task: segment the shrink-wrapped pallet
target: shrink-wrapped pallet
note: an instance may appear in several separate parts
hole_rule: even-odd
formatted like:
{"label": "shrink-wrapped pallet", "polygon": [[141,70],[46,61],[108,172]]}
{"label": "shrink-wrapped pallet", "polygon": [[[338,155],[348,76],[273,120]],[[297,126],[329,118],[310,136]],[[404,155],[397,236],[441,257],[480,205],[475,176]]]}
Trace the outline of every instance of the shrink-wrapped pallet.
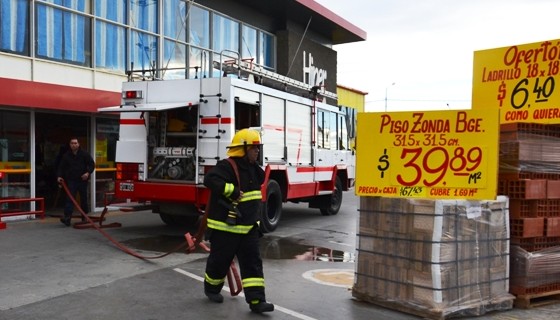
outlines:
{"label": "shrink-wrapped pallet", "polygon": [[358,229],[356,275],[352,295],[356,298],[433,319],[443,319],[449,316],[480,315],[490,311],[511,309],[514,297],[509,294],[509,232],[507,198],[503,197],[490,201],[402,199],[398,198],[362,197],[360,201],[360,217]]}
{"label": "shrink-wrapped pallet", "polygon": [[557,293],[560,289],[560,246],[556,246],[532,252],[527,251],[519,246],[511,245],[511,259],[512,263],[511,272],[511,292],[517,295],[525,295],[540,294],[548,292],[552,292]]}

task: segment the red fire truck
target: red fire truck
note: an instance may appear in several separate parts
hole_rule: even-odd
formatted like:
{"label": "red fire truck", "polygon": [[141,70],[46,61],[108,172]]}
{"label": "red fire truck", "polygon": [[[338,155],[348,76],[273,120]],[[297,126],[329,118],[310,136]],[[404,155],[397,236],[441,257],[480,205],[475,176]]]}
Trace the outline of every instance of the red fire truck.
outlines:
{"label": "red fire truck", "polygon": [[318,208],[323,215],[337,215],[341,205],[343,192],[353,188],[355,177],[355,153],[351,145],[355,130],[355,110],[321,102],[327,100],[335,101],[335,94],[252,66],[239,59],[233,61],[214,63],[214,67],[225,75],[218,77],[201,77],[196,79],[162,80],[149,79],[144,70],[140,80],[132,71],[122,88],[122,102],[120,106],[101,108],[100,112],[120,112],[120,130],[116,148],[116,166],[115,197],[148,205],[167,224],[194,224],[200,216],[206,203],[208,191],[203,184],[204,174],[221,159],[226,158],[226,149],[238,129],[253,128],[261,131],[263,144],[260,162],[266,174],[266,180],[262,187],[263,199],[261,226],[264,232],[273,232],[278,225],[282,214],[282,204],[286,202],[305,202],[312,208]]}

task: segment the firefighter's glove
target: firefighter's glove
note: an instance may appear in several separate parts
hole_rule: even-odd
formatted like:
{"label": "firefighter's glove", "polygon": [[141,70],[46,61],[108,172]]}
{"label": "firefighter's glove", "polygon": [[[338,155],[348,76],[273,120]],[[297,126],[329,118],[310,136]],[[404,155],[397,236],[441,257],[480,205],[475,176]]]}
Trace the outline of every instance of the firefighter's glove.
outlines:
{"label": "firefighter's glove", "polygon": [[219,199],[218,202],[221,206],[225,207],[228,211],[227,217],[225,221],[228,225],[236,225],[237,223],[237,218],[242,216],[240,211],[238,210],[237,206],[238,202],[234,201],[228,202],[222,199]]}
{"label": "firefighter's glove", "polygon": [[225,221],[228,225],[236,225],[237,216],[235,211],[231,211],[231,209],[228,213],[227,217]]}
{"label": "firefighter's glove", "polygon": [[237,220],[238,216],[240,219],[242,216],[241,212],[238,210],[237,206],[237,202],[233,201],[235,202],[232,202],[232,206],[229,208],[227,217],[225,222],[229,225],[235,225],[237,224]]}
{"label": "firefighter's glove", "polygon": [[242,218],[242,214],[237,207],[238,203],[237,201],[233,201],[233,208],[237,217]]}

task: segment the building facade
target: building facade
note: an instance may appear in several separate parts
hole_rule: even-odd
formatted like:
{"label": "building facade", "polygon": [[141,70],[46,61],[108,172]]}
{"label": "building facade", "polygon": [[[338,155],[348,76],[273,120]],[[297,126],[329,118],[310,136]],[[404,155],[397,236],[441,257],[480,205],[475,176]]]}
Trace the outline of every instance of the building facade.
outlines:
{"label": "building facade", "polygon": [[336,93],[337,54],[331,46],[365,40],[366,33],[313,0],[199,0],[195,1],[175,0],[0,0],[0,197],[43,197],[47,211],[62,208],[63,197],[56,183],[56,171],[58,160],[70,137],[77,137],[83,148],[92,154],[97,165],[91,184],[92,210],[104,207],[106,196],[113,189],[115,143],[118,138],[118,117],[97,113],[98,108],[121,104],[121,83],[127,80],[127,71],[136,70],[148,77],[162,80],[171,79],[221,76],[221,71],[213,67],[213,63],[238,57],[271,71],[311,85],[317,85]]}

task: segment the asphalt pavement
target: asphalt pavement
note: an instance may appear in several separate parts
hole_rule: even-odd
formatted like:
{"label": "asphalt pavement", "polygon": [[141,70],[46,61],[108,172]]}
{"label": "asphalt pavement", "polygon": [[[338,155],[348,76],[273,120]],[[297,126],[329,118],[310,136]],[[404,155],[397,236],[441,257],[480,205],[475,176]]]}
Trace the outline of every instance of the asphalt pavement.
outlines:
{"label": "asphalt pavement", "polygon": [[[190,254],[180,251],[155,260],[142,260],[125,253],[94,229],[81,230],[63,226],[55,216],[40,220],[7,222],[7,228],[0,231],[0,319],[88,319],[229,319],[373,319],[396,320],[421,318],[356,300],[351,295],[355,257],[357,205],[356,197],[346,196],[343,208],[337,216],[325,217],[302,205],[286,205],[280,227],[273,233],[264,236],[261,247],[263,257],[268,300],[276,305],[275,312],[260,315],[251,313],[242,295],[233,297],[224,291],[225,301],[221,304],[212,303],[204,296],[202,282],[207,254],[202,249]],[[133,213],[109,213],[106,223],[121,222],[123,227],[103,229],[111,236],[139,254],[154,257],[175,247],[183,241],[185,230],[165,226],[156,215],[144,211]],[[557,319],[560,312],[560,304],[554,304],[532,309],[515,309],[467,319],[519,320],[524,319]]]}

